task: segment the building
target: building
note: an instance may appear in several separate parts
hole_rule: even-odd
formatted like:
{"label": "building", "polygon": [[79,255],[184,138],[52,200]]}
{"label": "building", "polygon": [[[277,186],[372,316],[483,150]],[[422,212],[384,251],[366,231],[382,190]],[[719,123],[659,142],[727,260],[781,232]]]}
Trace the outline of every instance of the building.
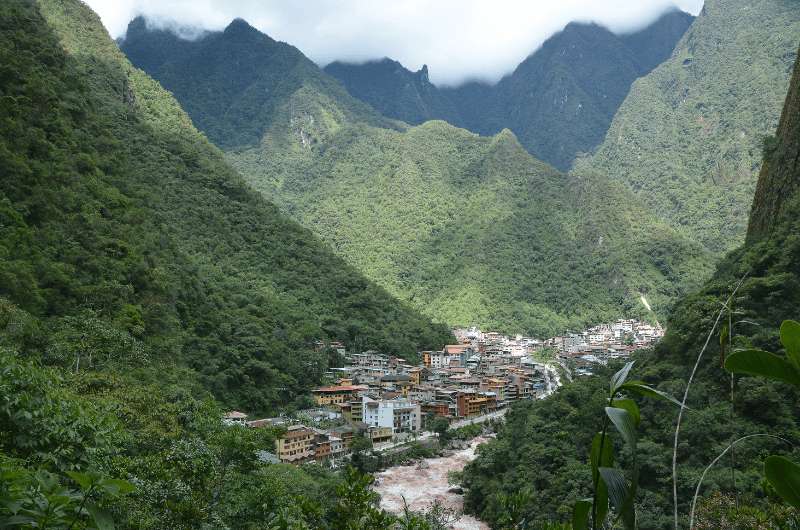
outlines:
{"label": "building", "polygon": [[430,401],[426,402],[421,405],[421,410],[423,414],[434,414],[435,416],[446,417],[452,417],[451,403],[447,401],[440,400],[438,401]]}
{"label": "building", "polygon": [[358,396],[359,393],[368,389],[368,387],[361,385],[337,385],[318,388],[312,391],[318,405],[323,406],[337,405],[349,401]]}
{"label": "building", "polygon": [[276,441],[276,453],[281,462],[297,462],[307,460],[313,458],[315,454],[315,440],[316,434],[314,430],[298,424],[289,427],[286,433]]}
{"label": "building", "polygon": [[496,409],[497,405],[496,396],[489,392],[460,392],[456,399],[456,410],[459,417],[467,418],[488,413]]}
{"label": "building", "polygon": [[314,438],[314,460],[319,461],[326,460],[330,458],[332,454],[332,445],[329,434],[323,430],[314,429],[316,434]]}
{"label": "building", "polygon": [[391,441],[393,436],[392,427],[369,427],[367,431],[366,436],[375,444]]}
{"label": "building", "polygon": [[248,415],[239,411],[231,411],[224,414],[222,422],[227,425],[246,425],[247,421]]}
{"label": "building", "polygon": [[393,434],[419,431],[421,427],[421,409],[419,404],[403,398],[398,398],[390,400],[377,400],[363,395],[362,401],[363,405],[363,422],[369,427],[391,427]]}

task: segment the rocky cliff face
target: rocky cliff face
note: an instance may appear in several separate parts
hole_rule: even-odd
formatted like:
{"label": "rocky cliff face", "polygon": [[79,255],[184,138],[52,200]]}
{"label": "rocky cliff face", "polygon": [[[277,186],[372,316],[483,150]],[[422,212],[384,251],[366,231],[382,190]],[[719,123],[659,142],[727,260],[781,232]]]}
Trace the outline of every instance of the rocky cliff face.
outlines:
{"label": "rocky cliff face", "polygon": [[769,235],[774,224],[784,213],[784,207],[796,194],[800,185],[800,56],[795,63],[794,72],[776,134],[765,141],[763,166],[760,173],[751,212],[747,235],[748,243]]}

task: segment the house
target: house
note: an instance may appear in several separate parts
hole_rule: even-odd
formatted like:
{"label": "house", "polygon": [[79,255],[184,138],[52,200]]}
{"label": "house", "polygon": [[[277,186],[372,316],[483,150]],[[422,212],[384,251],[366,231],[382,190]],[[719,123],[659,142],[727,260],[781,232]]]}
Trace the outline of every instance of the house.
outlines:
{"label": "house", "polygon": [[230,411],[223,415],[222,423],[226,425],[246,425],[247,421],[248,415],[242,412],[238,411]]}
{"label": "house", "polygon": [[331,457],[332,451],[332,447],[330,437],[328,433],[324,431],[316,429],[313,429],[315,433],[314,442],[314,460],[319,461],[326,460]]}
{"label": "house", "polygon": [[447,401],[440,401],[430,401],[426,402],[421,405],[421,410],[423,414],[434,414],[435,416],[446,417],[452,417],[451,403]]}
{"label": "house", "polygon": [[467,418],[488,413],[496,409],[497,403],[496,396],[488,392],[480,392],[469,391],[459,393],[456,399],[456,410],[459,417]]}

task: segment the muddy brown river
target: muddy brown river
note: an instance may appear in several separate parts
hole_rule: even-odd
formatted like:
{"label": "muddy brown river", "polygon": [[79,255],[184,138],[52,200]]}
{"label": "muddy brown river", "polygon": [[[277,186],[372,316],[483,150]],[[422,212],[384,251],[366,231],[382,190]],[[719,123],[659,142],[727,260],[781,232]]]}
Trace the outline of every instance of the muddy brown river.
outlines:
{"label": "muddy brown river", "polygon": [[[437,499],[446,507],[461,512],[463,508],[463,499],[460,494],[449,492],[450,487],[447,481],[448,471],[459,471],[475,457],[475,448],[487,440],[482,436],[473,440],[467,449],[455,451],[452,456],[424,460],[426,465],[396,466],[376,474],[375,490],[381,495],[381,507],[391,513],[403,514],[403,497],[411,510],[422,511]],[[450,527],[456,530],[488,530],[489,526],[471,516],[464,515]]]}

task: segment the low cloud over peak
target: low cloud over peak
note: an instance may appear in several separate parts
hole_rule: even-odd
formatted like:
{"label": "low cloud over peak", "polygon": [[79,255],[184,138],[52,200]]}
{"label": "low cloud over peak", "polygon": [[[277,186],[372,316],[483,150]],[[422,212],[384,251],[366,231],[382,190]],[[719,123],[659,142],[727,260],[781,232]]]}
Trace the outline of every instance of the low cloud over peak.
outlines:
{"label": "low cloud over peak", "polygon": [[704,0],[539,0],[535,2],[524,0],[405,0],[393,2],[376,2],[372,0],[311,0],[296,3],[273,0],[85,0],[100,16],[113,37],[123,36],[128,22],[137,15],[143,15],[155,25],[214,30],[224,29],[234,18],[240,18],[272,37],[293,44],[321,66],[333,61],[362,62],[391,56],[413,71],[428,63],[432,82],[452,86],[469,79],[495,81],[510,71],[546,39],[572,21],[599,23],[618,33],[634,31],[647,25],[667,10],[675,7],[697,15]]}

